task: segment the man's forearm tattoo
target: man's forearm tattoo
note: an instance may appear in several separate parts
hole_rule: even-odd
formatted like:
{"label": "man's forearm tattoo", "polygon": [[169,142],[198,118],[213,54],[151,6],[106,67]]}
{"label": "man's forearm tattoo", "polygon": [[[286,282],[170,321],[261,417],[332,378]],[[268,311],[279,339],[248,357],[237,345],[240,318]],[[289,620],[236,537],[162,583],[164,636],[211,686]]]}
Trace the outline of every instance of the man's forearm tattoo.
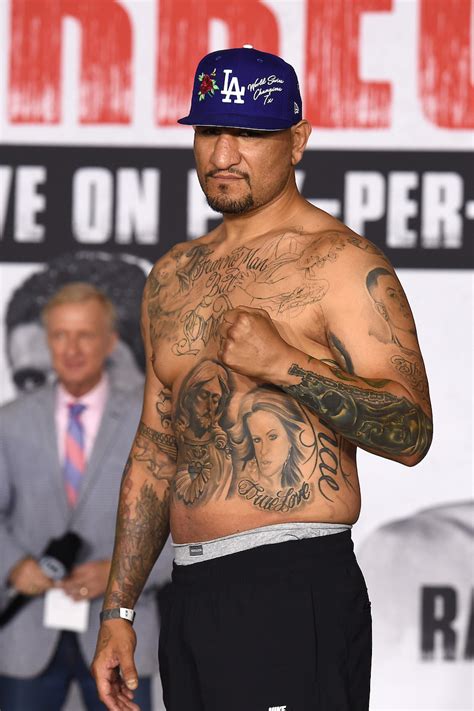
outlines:
{"label": "man's forearm tattoo", "polygon": [[367,390],[322,376],[293,364],[287,373],[301,379],[298,384],[283,387],[283,389],[320,416],[324,422],[355,443],[395,456],[423,455],[428,449],[432,434],[432,424],[421,408],[403,397],[397,397],[385,391]]}
{"label": "man's forearm tattoo", "polygon": [[128,466],[124,476],[118,514],[115,550],[113,558],[111,576],[114,588],[106,597],[106,606],[118,606],[133,607],[147,579],[153,565],[166,540],[169,530],[169,486],[160,499],[153,485],[146,482],[141,486],[137,499],[132,502],[132,482],[130,476],[130,466]]}

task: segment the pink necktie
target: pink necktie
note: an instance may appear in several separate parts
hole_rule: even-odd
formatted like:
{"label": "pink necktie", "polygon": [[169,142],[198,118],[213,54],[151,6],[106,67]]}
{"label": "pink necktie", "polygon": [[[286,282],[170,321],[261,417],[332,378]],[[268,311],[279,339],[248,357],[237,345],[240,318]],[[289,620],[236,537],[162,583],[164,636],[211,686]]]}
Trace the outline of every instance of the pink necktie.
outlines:
{"label": "pink necktie", "polygon": [[69,414],[65,443],[64,478],[66,493],[68,501],[71,507],[75,506],[77,502],[85,468],[84,427],[81,421],[81,414],[85,410],[86,406],[80,403],[68,404]]}

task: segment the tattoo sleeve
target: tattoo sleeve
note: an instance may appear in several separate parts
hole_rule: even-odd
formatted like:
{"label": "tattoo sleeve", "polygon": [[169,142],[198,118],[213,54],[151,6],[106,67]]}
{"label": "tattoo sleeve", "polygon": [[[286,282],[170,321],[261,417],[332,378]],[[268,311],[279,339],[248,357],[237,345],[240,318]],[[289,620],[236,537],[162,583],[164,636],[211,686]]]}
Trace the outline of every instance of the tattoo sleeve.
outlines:
{"label": "tattoo sleeve", "polygon": [[152,429],[141,421],[123,474],[118,510],[114,551],[111,569],[104,607],[133,607],[143,588],[154,564],[168,536],[169,530],[169,504],[170,482],[176,470],[176,441],[173,435]]}
{"label": "tattoo sleeve", "polygon": [[432,434],[432,422],[419,406],[404,397],[397,397],[389,392],[372,387],[365,388],[350,384],[349,379],[342,382],[303,368],[293,363],[287,373],[300,379],[298,384],[284,385],[283,389],[320,416],[329,426],[354,443],[387,457],[413,457],[420,460],[429,448]]}

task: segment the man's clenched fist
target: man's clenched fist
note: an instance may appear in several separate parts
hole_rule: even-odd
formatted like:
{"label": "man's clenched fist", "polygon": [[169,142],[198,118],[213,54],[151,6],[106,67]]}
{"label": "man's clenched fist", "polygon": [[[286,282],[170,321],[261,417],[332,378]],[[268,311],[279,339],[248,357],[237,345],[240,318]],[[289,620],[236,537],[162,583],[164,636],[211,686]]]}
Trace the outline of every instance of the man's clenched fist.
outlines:
{"label": "man's clenched fist", "polygon": [[240,307],[230,310],[226,313],[219,332],[220,341],[218,357],[223,363],[233,370],[243,375],[277,384],[282,369],[288,361],[291,348],[281,337],[271,319],[266,311],[249,307]]}

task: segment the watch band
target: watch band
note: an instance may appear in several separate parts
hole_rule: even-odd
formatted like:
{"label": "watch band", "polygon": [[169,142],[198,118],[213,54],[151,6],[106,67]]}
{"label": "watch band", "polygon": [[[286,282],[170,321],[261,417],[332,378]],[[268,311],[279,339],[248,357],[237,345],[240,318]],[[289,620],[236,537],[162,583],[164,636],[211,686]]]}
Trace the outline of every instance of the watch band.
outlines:
{"label": "watch band", "polygon": [[100,621],[101,623],[106,620],[118,618],[121,618],[126,620],[133,624],[136,614],[136,613],[133,609],[122,607],[118,608],[114,608],[108,609],[103,610],[100,614]]}

